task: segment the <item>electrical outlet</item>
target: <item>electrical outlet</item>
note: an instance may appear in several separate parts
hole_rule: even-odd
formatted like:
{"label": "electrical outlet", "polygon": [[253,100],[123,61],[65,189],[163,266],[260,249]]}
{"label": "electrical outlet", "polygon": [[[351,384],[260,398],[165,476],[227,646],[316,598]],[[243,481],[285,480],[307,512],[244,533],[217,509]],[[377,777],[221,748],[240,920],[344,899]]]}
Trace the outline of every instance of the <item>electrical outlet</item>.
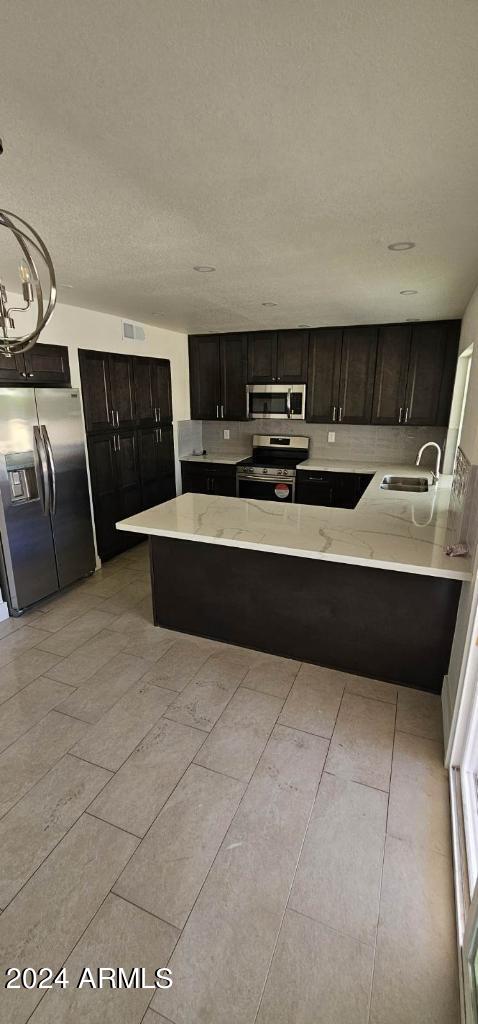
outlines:
{"label": "electrical outlet", "polygon": [[224,438],[225,440],[229,440],[230,438],[230,430],[226,428],[223,432]]}
{"label": "electrical outlet", "polygon": [[334,431],[329,431],[328,434],[328,442],[330,443],[334,443],[335,441],[335,436],[336,436]]}

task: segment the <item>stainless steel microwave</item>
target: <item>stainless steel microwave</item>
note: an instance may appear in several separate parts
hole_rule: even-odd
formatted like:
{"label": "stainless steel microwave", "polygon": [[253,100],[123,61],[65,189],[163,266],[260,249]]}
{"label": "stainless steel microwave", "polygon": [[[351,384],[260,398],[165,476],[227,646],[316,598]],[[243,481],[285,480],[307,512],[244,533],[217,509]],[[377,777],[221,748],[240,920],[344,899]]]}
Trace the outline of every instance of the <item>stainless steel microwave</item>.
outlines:
{"label": "stainless steel microwave", "polygon": [[252,419],[305,419],[306,384],[255,384],[246,386],[248,417]]}

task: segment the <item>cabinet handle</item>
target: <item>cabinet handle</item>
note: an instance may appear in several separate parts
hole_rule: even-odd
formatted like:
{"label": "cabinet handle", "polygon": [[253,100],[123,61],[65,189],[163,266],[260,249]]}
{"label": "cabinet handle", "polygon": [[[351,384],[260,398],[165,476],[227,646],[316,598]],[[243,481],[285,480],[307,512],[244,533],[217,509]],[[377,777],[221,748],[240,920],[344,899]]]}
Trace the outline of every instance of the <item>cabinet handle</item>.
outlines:
{"label": "cabinet handle", "polygon": [[34,377],[34,373],[33,372],[31,372],[26,375],[30,378],[33,378]]}
{"label": "cabinet handle", "polygon": [[221,418],[220,417],[219,412],[219,404],[217,404],[216,409],[217,415],[217,419]]}
{"label": "cabinet handle", "polygon": [[335,404],[332,408],[332,422],[336,422],[336,407]]}
{"label": "cabinet handle", "polygon": [[162,429],[163,428],[159,427],[159,443],[162,444]]}
{"label": "cabinet handle", "polygon": [[342,408],[343,407],[339,406],[338,415],[338,421],[341,422],[342,422]]}
{"label": "cabinet handle", "polygon": [[23,378],[27,378],[27,373],[23,371],[22,370],[21,375]]}
{"label": "cabinet handle", "polygon": [[111,420],[111,422],[114,427],[115,422],[114,417],[114,411],[112,408],[110,411],[109,409],[107,413],[108,417],[108,422],[110,422]]}
{"label": "cabinet handle", "polygon": [[408,405],[405,409],[404,423],[406,424],[408,421],[409,414],[409,410]]}
{"label": "cabinet handle", "polygon": [[162,421],[161,420],[161,408],[159,407],[157,407],[158,417],[158,422]]}
{"label": "cabinet handle", "polygon": [[403,407],[400,407],[399,412],[398,423],[401,424],[402,422]]}
{"label": "cabinet handle", "polygon": [[115,453],[117,451],[116,440],[116,435],[113,435],[113,441],[114,449]]}
{"label": "cabinet handle", "polygon": [[224,407],[221,403],[221,418],[224,419]]}
{"label": "cabinet handle", "polygon": [[120,441],[120,437],[119,435],[115,435],[117,436],[118,444],[118,452],[120,451],[121,445]]}
{"label": "cabinet handle", "polygon": [[281,380],[281,378],[279,377],[277,377],[277,382],[280,382]]}
{"label": "cabinet handle", "polygon": [[120,427],[119,426],[119,414],[117,409],[116,411],[116,426]]}

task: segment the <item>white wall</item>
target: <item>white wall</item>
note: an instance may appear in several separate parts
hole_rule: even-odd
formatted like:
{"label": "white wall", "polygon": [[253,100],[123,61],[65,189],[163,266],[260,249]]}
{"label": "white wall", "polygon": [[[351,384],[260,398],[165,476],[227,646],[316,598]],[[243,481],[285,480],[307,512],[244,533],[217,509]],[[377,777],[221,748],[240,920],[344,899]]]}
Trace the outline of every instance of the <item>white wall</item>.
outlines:
{"label": "white wall", "polygon": [[[80,387],[78,348],[92,349],[144,356],[162,357],[170,360],[171,368],[173,412],[176,464],[176,481],[178,494],[181,488],[180,466],[178,452],[177,424],[179,420],[190,419],[188,346],[187,335],[157,327],[144,324],[145,342],[124,341],[122,337],[121,318],[108,314],[59,303],[56,307],[51,321],[42,334],[38,344],[47,343],[68,346],[72,386]],[[17,328],[26,333],[28,321],[25,315],[17,314]],[[13,305],[23,305],[23,298],[9,294]],[[3,609],[0,594],[0,618],[4,617],[6,605]]]}
{"label": "white wall", "polygon": [[470,461],[474,465],[478,464],[478,287],[477,287],[466,309],[462,322],[460,341],[460,352],[474,344],[466,403],[460,445]]}
{"label": "white wall", "polygon": [[[463,584],[447,679],[443,696],[446,733],[456,719],[458,702],[462,699],[466,665],[470,644],[476,641],[470,628],[470,621],[473,611],[478,572],[478,555],[475,560],[472,582]],[[460,340],[460,353],[473,344],[473,350],[465,410],[460,441],[460,446],[473,466],[478,465],[478,286],[471,298],[463,316]],[[452,758],[453,734],[448,747],[448,759]],[[450,738],[446,734],[445,742]]]}

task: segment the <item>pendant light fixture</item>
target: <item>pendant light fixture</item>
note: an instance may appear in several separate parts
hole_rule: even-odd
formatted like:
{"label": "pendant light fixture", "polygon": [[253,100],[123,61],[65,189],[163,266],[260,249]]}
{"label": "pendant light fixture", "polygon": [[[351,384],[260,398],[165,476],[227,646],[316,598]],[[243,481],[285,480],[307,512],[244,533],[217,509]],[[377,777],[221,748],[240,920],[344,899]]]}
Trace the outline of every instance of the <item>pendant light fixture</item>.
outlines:
{"label": "pendant light fixture", "polygon": [[[56,284],[54,267],[46,245],[33,227],[20,217],[4,209],[0,209],[0,229],[5,228],[13,235],[21,251],[21,261],[19,265],[19,275],[25,305],[20,307],[10,306],[6,286],[0,277],[0,356],[12,357],[26,351],[34,345],[40,334],[51,318],[56,302]],[[12,313],[22,313],[30,309],[36,301],[37,317],[35,327],[27,333],[23,334],[18,333]],[[48,291],[43,287],[37,264],[38,256],[48,275]],[[4,150],[3,143],[0,138],[0,156]]]}

